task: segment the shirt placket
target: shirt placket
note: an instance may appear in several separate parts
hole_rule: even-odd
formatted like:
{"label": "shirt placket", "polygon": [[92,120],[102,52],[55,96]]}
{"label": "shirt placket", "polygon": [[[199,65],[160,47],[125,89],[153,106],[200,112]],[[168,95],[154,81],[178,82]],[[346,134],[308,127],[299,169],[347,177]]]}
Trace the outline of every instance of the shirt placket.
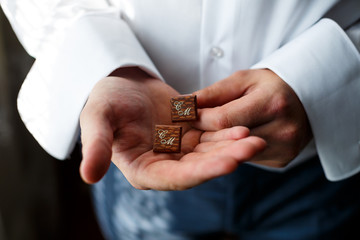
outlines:
{"label": "shirt placket", "polygon": [[[239,0],[226,0],[222,1],[210,0],[204,0],[203,2],[200,44],[200,87],[202,88],[210,85],[229,76],[232,72],[234,68],[233,56],[234,52],[235,25],[237,20],[236,11],[238,8]],[[224,196],[224,204],[218,207],[222,209],[223,217],[223,231],[231,231],[233,228],[233,224],[234,204],[236,201],[233,190],[234,188],[233,184],[228,177],[221,179],[225,181]]]}
{"label": "shirt placket", "polygon": [[212,84],[230,75],[231,73],[233,63],[232,62],[234,34],[235,4],[237,4],[235,0],[218,1],[214,0],[204,0],[203,3],[201,24],[200,47],[200,88],[202,88]]}

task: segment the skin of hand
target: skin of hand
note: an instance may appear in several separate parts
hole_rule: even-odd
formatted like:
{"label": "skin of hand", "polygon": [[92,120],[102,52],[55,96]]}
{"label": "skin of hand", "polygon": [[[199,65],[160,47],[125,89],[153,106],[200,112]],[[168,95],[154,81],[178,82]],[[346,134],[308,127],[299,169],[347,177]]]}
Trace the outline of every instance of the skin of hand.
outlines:
{"label": "skin of hand", "polygon": [[236,126],[246,126],[251,130],[251,135],[263,138],[267,143],[266,149],[260,154],[251,159],[251,162],[271,167],[279,168],[285,166],[294,159],[312,138],[312,131],[305,111],[302,104],[291,87],[272,71],[267,69],[250,70],[238,71],[229,77],[210,86],[194,93],[197,97],[198,103],[200,120],[192,126],[204,130],[218,130]]}
{"label": "skin of hand", "polygon": [[81,114],[80,119],[83,159],[80,166],[80,173],[84,181],[91,184],[101,179],[106,172],[111,161],[117,166],[127,179],[135,188],[142,189],[171,190],[181,190],[190,188],[216,177],[233,172],[240,163],[253,157],[264,149],[266,145],[265,141],[259,137],[249,136],[249,130],[244,127],[237,127],[224,129],[217,131],[201,131],[192,127],[187,123],[182,123],[183,131],[181,153],[168,154],[164,153],[153,153],[152,148],[153,129],[155,124],[171,124],[170,107],[170,98],[180,94],[162,81],[151,77],[136,67],[120,69],[110,76],[103,79],[95,85]]}

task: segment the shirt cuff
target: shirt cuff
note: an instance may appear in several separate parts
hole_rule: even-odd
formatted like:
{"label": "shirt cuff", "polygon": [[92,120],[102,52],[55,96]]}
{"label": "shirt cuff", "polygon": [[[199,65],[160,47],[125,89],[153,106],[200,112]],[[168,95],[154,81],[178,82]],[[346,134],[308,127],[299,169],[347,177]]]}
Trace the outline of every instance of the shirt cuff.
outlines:
{"label": "shirt cuff", "polygon": [[251,68],[267,68],[273,71],[293,88],[304,106],[311,125],[318,154],[327,178],[333,181],[344,179],[357,173],[360,169],[360,123],[360,100],[359,96],[360,88],[360,57],[355,47],[342,29],[333,21],[329,19],[322,19],[298,37],[276,51]]}
{"label": "shirt cuff", "polygon": [[162,78],[126,23],[119,18],[112,16],[88,15],[77,20],[67,32],[64,42],[56,52],[45,52],[37,58],[22,86],[18,98],[18,107],[20,115],[28,129],[43,148],[52,156],[59,159],[64,159],[69,156],[78,138],[79,130],[79,116],[90,92],[95,84],[101,79],[109,74],[118,67],[133,66],[138,66],[156,78]]}

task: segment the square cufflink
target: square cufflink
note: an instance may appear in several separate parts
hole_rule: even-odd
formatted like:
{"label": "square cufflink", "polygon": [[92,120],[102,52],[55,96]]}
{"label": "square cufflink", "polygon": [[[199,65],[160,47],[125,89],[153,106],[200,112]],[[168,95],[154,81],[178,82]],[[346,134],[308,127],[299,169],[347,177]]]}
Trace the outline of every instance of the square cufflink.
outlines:
{"label": "square cufflink", "polygon": [[154,135],[153,152],[164,153],[179,153],[181,150],[181,138],[182,128],[181,126],[163,125],[157,125],[155,126]]}
{"label": "square cufflink", "polygon": [[184,95],[176,97],[170,99],[171,107],[171,114],[172,122],[193,121],[197,120],[198,116],[197,115],[197,108],[196,95]]}

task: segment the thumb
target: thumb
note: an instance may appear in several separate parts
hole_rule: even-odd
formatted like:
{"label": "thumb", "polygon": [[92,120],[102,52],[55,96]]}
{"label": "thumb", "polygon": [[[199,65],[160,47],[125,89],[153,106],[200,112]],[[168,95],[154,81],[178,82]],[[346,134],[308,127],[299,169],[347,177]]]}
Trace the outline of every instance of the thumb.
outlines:
{"label": "thumb", "polygon": [[192,94],[197,95],[197,104],[199,108],[206,108],[219,106],[241,97],[246,91],[248,89],[249,81],[247,81],[248,77],[248,71],[239,71],[226,78],[207,87],[203,89],[197,91]]}
{"label": "thumb", "polygon": [[113,133],[112,129],[110,125],[110,121],[103,115],[91,107],[85,108],[84,109],[81,115],[80,121],[83,159],[80,166],[80,174],[84,182],[91,184],[96,182],[100,180],[105,174],[110,166],[112,153],[112,149]]}

